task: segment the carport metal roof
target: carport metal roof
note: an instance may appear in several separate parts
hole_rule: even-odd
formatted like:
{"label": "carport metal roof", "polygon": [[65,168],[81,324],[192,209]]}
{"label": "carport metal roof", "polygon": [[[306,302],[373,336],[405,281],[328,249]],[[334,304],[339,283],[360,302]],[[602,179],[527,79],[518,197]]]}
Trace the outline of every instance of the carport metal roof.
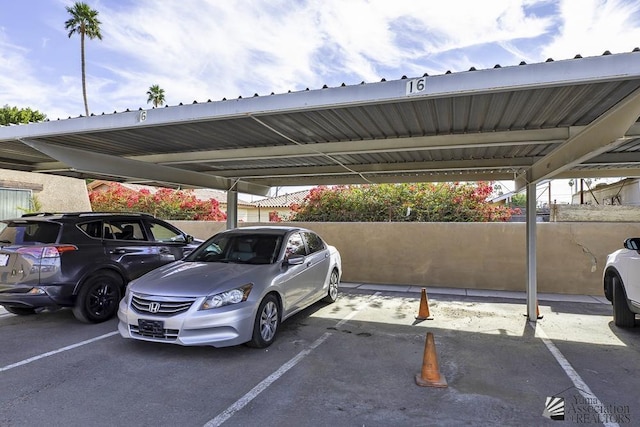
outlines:
{"label": "carport metal roof", "polygon": [[0,128],[0,168],[65,175],[174,186],[215,188],[264,195],[270,186],[396,182],[507,180],[517,179],[520,188],[547,178],[618,176],[640,176],[640,51],[631,52],[505,67],[421,77],[253,97],[99,115]]}

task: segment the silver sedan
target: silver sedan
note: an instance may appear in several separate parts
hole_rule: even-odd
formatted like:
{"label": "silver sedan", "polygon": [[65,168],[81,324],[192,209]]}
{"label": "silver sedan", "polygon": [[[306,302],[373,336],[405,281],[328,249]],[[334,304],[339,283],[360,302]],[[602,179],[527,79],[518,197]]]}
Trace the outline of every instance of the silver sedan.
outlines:
{"label": "silver sedan", "polygon": [[275,339],[279,324],[292,315],[318,301],[334,302],[337,298],[341,271],[341,257],[336,248],[327,244],[315,233],[307,229],[292,227],[265,227],[240,228],[219,233],[206,241],[184,259],[156,269],[129,284],[125,296],[120,303],[118,313],[120,334],[126,338],[183,345],[207,345],[222,347],[246,343],[251,346],[260,348],[269,346]]}

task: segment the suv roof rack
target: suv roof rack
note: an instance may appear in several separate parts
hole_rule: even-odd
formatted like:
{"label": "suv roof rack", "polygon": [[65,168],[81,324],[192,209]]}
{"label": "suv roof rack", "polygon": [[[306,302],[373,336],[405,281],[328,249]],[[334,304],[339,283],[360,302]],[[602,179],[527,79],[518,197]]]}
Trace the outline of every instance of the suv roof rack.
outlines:
{"label": "suv roof rack", "polygon": [[151,214],[142,212],[97,212],[88,211],[84,212],[36,212],[23,214],[21,217],[42,217],[53,216],[58,215],[64,217],[94,216],[116,216],[121,215],[140,216],[155,217]]}
{"label": "suv roof rack", "polygon": [[20,216],[22,217],[26,217],[43,216],[48,216],[57,215],[57,213],[45,212],[34,212],[30,213],[26,213]]}
{"label": "suv roof rack", "polygon": [[131,212],[124,211],[120,212],[83,212],[69,213],[65,215],[89,216],[99,215],[102,216],[110,216],[108,215],[116,216],[120,215],[139,216],[154,217],[153,215],[148,213],[142,212]]}

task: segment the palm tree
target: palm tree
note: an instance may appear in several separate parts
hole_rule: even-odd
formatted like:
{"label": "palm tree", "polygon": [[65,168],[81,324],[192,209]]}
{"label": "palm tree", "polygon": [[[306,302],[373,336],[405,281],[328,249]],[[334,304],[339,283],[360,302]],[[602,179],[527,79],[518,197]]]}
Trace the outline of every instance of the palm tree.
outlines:
{"label": "palm tree", "polygon": [[65,29],[69,31],[68,35],[69,39],[75,33],[80,34],[81,44],[81,58],[82,80],[82,86],[85,110],[86,115],[89,115],[86,90],[85,63],[85,36],[91,39],[97,38],[101,40],[102,36],[100,29],[101,22],[97,19],[98,11],[91,9],[85,2],[77,2],[71,7],[66,7],[67,12],[72,16],[65,23]]}
{"label": "palm tree", "polygon": [[152,103],[155,108],[164,104],[165,100],[164,89],[161,88],[156,84],[151,86],[147,92],[148,98],[147,103]]}

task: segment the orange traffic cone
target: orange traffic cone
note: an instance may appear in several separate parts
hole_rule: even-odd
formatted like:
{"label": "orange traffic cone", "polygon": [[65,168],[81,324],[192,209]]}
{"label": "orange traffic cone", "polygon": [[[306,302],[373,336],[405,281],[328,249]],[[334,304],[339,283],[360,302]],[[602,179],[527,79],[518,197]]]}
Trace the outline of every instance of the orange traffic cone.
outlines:
{"label": "orange traffic cone", "polygon": [[424,387],[438,387],[442,388],[449,387],[444,376],[440,374],[435,347],[433,333],[429,332],[428,331],[426,339],[422,368],[420,374],[416,374],[415,379],[417,385]]}
{"label": "orange traffic cone", "polygon": [[428,303],[427,299],[426,288],[422,288],[421,294],[421,298],[420,303],[418,316],[415,318],[418,320],[433,320],[433,318],[430,314]]}
{"label": "orange traffic cone", "polygon": [[[537,299],[536,302],[536,318],[538,319],[542,319],[544,316],[540,314],[539,306],[538,301]],[[526,314],[525,312],[524,316],[528,316],[527,312]]]}
{"label": "orange traffic cone", "polygon": [[536,299],[536,315],[537,319],[542,319],[543,317],[540,313],[538,302]]}

